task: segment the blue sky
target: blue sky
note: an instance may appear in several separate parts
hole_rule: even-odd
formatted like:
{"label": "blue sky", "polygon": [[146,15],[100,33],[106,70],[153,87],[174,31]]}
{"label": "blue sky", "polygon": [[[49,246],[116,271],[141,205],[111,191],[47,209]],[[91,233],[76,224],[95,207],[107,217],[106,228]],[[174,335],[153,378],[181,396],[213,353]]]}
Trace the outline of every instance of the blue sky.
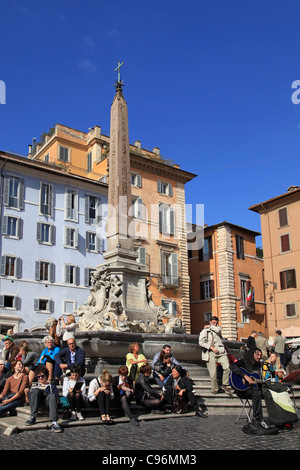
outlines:
{"label": "blue sky", "polygon": [[225,220],[260,232],[260,216],[248,210],[249,206],[283,193],[291,185],[299,184],[300,105],[292,103],[292,83],[300,78],[300,0],[227,0],[99,0],[71,1],[10,0],[1,4],[0,80],[6,84],[6,105],[0,105],[0,149],[26,155],[30,141],[58,122],[85,132],[95,125],[101,126],[103,133],[109,135],[110,107],[114,96],[115,68],[119,59],[124,62],[121,75],[125,84],[124,93],[128,105],[130,142],[141,140],[143,148],[159,147],[163,156],[172,159],[184,169],[199,175],[186,188],[186,202],[193,205],[204,204],[205,222],[210,225]]}

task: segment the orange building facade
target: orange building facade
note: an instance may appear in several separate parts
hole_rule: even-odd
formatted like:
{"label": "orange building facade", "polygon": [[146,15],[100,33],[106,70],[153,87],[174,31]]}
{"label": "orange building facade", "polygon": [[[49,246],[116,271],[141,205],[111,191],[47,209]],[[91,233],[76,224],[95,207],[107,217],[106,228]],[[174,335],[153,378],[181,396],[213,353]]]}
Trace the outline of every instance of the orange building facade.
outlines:
{"label": "orange building facade", "polygon": [[[152,298],[156,305],[162,305],[174,315],[180,317],[187,333],[190,333],[189,275],[188,270],[186,225],[185,214],[185,184],[197,176],[185,171],[161,156],[159,148],[155,148],[151,151],[145,150],[141,147],[141,143],[137,141],[134,145],[130,145],[132,202],[131,213],[133,220],[130,233],[135,233],[134,242],[139,254],[139,260],[148,269]],[[29,158],[48,162],[70,173],[107,183],[109,176],[109,137],[102,134],[100,127],[96,126],[87,133],[81,132],[63,125],[57,124],[52,134],[46,137],[43,143],[30,151]]]}
{"label": "orange building facade", "polygon": [[[256,237],[259,233],[227,222],[223,222],[212,226],[205,226],[204,231],[198,230],[198,242],[193,242],[192,248],[188,253],[189,262],[191,313],[191,330],[192,334],[198,334],[209,321],[212,316],[217,316],[220,321],[223,337],[232,340],[245,340],[250,334],[252,330],[261,331],[266,335],[264,289],[264,261],[256,256]],[[191,233],[188,240],[192,240]],[[194,232],[197,227],[193,227]]]}
{"label": "orange building facade", "polygon": [[270,336],[274,338],[276,329],[280,329],[285,337],[293,338],[300,336],[300,286],[299,282],[300,272],[300,239],[299,235],[300,225],[300,187],[292,186],[283,194],[250,207],[249,209],[260,214],[264,257],[267,312],[267,323]]}

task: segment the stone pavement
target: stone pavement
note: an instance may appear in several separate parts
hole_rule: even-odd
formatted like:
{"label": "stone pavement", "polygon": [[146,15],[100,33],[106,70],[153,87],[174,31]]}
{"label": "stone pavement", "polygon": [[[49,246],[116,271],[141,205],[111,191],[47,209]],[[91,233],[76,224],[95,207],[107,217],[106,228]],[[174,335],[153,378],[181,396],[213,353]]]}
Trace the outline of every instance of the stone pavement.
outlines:
{"label": "stone pavement", "polygon": [[[123,455],[139,456],[136,463],[128,466],[138,466],[138,461],[143,460],[143,464],[157,464],[155,452],[165,455],[170,451],[178,455],[188,455],[189,461],[185,460],[181,463],[195,464],[201,450],[264,450],[289,450],[300,450],[300,426],[299,422],[295,424],[293,429],[289,431],[284,430],[273,436],[251,436],[242,432],[242,427],[247,421],[243,418],[235,425],[235,415],[224,415],[212,414],[206,419],[184,415],[165,418],[155,414],[152,419],[142,421],[139,427],[134,427],[127,422],[120,422],[113,426],[109,426],[100,424],[65,428],[63,432],[58,434],[54,433],[49,429],[34,429],[7,436],[0,432],[0,449],[5,450],[19,451],[26,450],[54,450],[73,451],[92,450],[103,451],[98,455],[110,455],[119,458]],[[166,456],[164,464],[170,464]],[[25,459],[29,454],[24,454]]]}

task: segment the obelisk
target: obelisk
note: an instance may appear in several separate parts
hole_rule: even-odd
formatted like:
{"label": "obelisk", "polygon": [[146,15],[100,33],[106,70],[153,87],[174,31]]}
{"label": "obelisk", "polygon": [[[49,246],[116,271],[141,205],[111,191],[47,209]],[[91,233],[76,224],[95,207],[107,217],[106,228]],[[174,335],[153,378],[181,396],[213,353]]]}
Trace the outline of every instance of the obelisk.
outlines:
{"label": "obelisk", "polygon": [[133,249],[132,237],[135,234],[129,234],[130,223],[133,219],[128,215],[132,204],[130,164],[128,117],[127,105],[122,91],[123,83],[120,77],[120,66],[123,65],[119,61],[118,70],[118,79],[116,83],[116,93],[111,108],[110,137],[110,147],[108,164],[109,168],[108,201],[108,228],[107,232],[108,248],[108,252],[117,248],[123,248],[129,250]]}

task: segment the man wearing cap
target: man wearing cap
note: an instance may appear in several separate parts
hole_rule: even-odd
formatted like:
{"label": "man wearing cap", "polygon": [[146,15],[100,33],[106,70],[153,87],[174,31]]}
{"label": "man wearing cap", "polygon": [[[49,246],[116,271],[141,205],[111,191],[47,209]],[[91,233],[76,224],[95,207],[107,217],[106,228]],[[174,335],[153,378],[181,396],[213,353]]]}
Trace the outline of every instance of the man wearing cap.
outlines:
{"label": "man wearing cap", "polygon": [[200,333],[199,338],[199,344],[202,349],[202,360],[206,362],[207,368],[209,372],[211,380],[211,388],[212,394],[218,393],[219,387],[217,377],[217,366],[218,362],[223,368],[222,385],[222,389],[227,395],[233,396],[229,384],[229,360],[222,339],[221,328],[218,324],[219,319],[215,316],[213,316],[210,321],[210,325],[205,327]]}

